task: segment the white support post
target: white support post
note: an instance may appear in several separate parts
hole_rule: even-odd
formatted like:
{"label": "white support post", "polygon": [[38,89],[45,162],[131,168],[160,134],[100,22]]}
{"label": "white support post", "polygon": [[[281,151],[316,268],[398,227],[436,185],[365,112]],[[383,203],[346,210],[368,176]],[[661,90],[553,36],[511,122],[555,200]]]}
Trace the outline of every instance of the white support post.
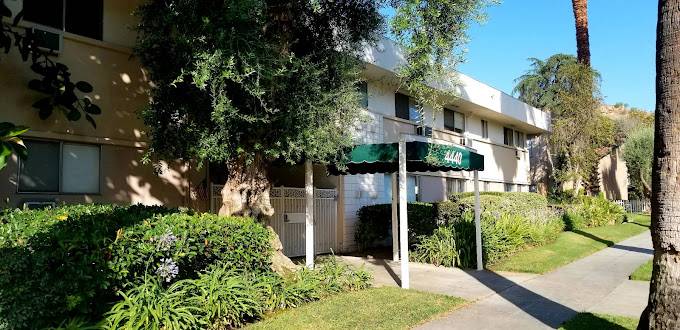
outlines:
{"label": "white support post", "polygon": [[399,143],[399,161],[398,166],[399,180],[399,232],[401,263],[401,287],[405,289],[409,289],[409,268],[408,245],[408,227],[407,204],[407,180],[406,157],[406,143],[402,137]]}
{"label": "white support post", "polygon": [[480,212],[481,212],[480,207],[479,178],[478,172],[476,169],[474,172],[474,188],[475,204],[474,208],[475,226],[476,257],[477,263],[477,270],[483,270],[482,247],[481,227]]}
{"label": "white support post", "polygon": [[305,163],[305,195],[306,199],[305,218],[305,263],[308,268],[314,268],[314,220],[313,216],[314,210],[314,199],[313,176],[313,169],[312,162],[308,160]]}
{"label": "white support post", "polygon": [[398,207],[399,189],[397,178],[397,173],[391,173],[391,186],[392,192],[391,196],[392,226],[392,243],[393,257],[393,261],[399,261],[399,236],[398,229],[399,231],[398,220]]}

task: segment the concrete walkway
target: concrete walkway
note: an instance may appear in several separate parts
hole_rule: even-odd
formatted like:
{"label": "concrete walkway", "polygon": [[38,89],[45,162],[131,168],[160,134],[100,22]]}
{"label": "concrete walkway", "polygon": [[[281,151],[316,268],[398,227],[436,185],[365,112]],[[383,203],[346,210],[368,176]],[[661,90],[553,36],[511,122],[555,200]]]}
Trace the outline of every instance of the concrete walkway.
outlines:
{"label": "concrete walkway", "polygon": [[[422,329],[535,329],[556,328],[579,312],[584,311],[638,317],[646,305],[648,283],[628,280],[628,276],[640,265],[647,261],[652,254],[650,233],[646,232],[543,275],[482,271],[463,271],[459,269],[438,267],[424,264],[411,263],[411,287],[416,290],[446,294],[461,297],[474,302],[467,306],[421,326]],[[399,263],[377,259],[365,259],[354,257],[341,257],[347,262],[357,265],[364,265],[373,272],[376,285],[398,285]]]}

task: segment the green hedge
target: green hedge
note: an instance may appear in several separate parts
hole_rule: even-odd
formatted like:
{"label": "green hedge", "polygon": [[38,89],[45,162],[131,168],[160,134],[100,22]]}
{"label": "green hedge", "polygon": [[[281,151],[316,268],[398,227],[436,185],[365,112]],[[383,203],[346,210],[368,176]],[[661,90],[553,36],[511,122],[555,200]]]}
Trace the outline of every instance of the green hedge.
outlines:
{"label": "green hedge", "polygon": [[270,248],[268,231],[251,220],[242,218],[223,218],[211,215],[198,215],[157,207],[135,206],[126,207],[110,205],[76,205],[43,210],[16,210],[3,212],[0,229],[0,323],[12,329],[48,327],[59,320],[75,317],[96,319],[108,309],[110,302],[117,300],[116,292],[136,286],[151,275],[169,283],[196,276],[209,265],[221,262],[233,268],[263,272],[268,270]]}
{"label": "green hedge", "polygon": [[232,328],[260,318],[267,311],[295,306],[336,292],[363,288],[369,285],[370,276],[364,272],[354,270],[333,260],[313,271],[303,270],[285,279],[270,270],[272,249],[269,230],[248,218],[226,217],[173,210],[160,207],[100,205],[75,205],[43,210],[6,210],[0,214],[0,329],[29,329],[59,326],[65,328],[82,328],[93,325],[109,329],[126,328],[160,329],[191,328]]}
{"label": "green hedge", "polygon": [[[391,226],[391,204],[378,204],[363,207],[359,209],[357,213],[358,219],[355,231],[355,240],[360,250],[376,246],[388,238]],[[409,203],[407,207],[409,226],[409,242],[413,245],[421,235],[431,234],[437,226],[436,205],[429,203]]]}
{"label": "green hedge", "polygon": [[617,224],[622,223],[625,219],[625,210],[619,205],[606,199],[602,193],[597,196],[578,196],[576,204],[567,205],[563,207],[563,217],[567,230],[573,231],[586,228]]}

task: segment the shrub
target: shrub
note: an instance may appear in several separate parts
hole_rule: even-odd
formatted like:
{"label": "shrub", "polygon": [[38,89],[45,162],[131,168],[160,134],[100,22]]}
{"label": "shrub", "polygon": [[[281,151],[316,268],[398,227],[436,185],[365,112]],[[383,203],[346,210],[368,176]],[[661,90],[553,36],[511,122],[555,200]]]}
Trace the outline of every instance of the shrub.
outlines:
{"label": "shrub", "polygon": [[147,282],[152,278],[163,281],[161,285],[165,286],[181,279],[194,278],[210,265],[220,262],[230,267],[255,272],[268,271],[271,250],[268,231],[250,219],[230,218],[179,212],[159,207],[99,205],[75,205],[43,210],[15,210],[3,212],[0,228],[0,289],[0,324],[13,329],[50,327],[68,319],[82,318],[96,321],[109,307],[109,303],[121,299],[115,296],[118,290],[133,289]]}
{"label": "shrub", "polygon": [[[546,197],[532,193],[520,193],[488,192],[480,195],[481,217],[484,263],[491,264],[519,250],[532,246],[541,245],[556,239],[558,234],[564,229],[564,224],[558,215],[549,207]],[[451,201],[436,204],[436,222],[442,226],[432,234],[421,237],[413,252],[414,260],[439,265],[469,268],[476,266],[474,214],[474,195],[469,193],[451,195]]]}
{"label": "shrub", "polygon": [[625,218],[625,210],[619,205],[606,199],[601,193],[597,196],[578,196],[578,203],[565,207],[565,211],[563,217],[567,230],[578,230],[586,228],[617,224],[622,223]]}
{"label": "shrub", "polygon": [[420,242],[416,246],[411,256],[414,261],[419,262],[430,263],[438,266],[453,267],[460,264],[460,256],[457,247],[456,242],[460,240],[454,227],[452,226],[443,226],[434,230],[432,235],[421,237]]}
{"label": "shrub", "polygon": [[[361,207],[357,213],[358,217],[357,225],[355,231],[355,240],[360,250],[376,246],[387,239],[390,235],[391,221],[391,204],[380,204]],[[437,226],[436,208],[435,204],[427,203],[409,203],[407,207],[409,227],[409,242],[412,246],[416,244],[420,236],[431,234]]]}
{"label": "shrub", "polygon": [[[218,262],[232,269],[238,269],[248,272],[257,272],[269,270],[272,249],[268,230],[249,218],[221,217],[210,214],[193,215],[182,213],[174,213],[166,215],[161,215],[121,230],[110,248],[111,257],[108,263],[110,269],[114,274],[113,278],[119,283],[128,284],[136,284],[150,272],[162,275],[167,282],[197,277],[199,272]],[[177,274],[169,273],[163,269],[176,267]]]}
{"label": "shrub", "polygon": [[[109,329],[126,328],[163,329],[199,328],[230,329],[240,327],[249,322],[260,319],[267,311],[298,306],[306,302],[313,301],[338,292],[367,288],[370,282],[370,276],[363,270],[357,271],[333,258],[320,264],[313,270],[303,268],[288,279],[281,278],[278,274],[271,272],[250,273],[234,269],[224,264],[217,264],[200,274],[197,279],[188,279],[175,282],[166,289],[157,281],[146,279],[141,285],[120,294],[125,298],[116,304],[107,315],[105,324]],[[160,316],[171,315],[168,317],[154,317],[154,313]],[[181,320],[181,324],[174,323],[176,319]]]}
{"label": "shrub", "polygon": [[167,329],[195,329],[207,325],[202,314],[202,310],[195,302],[190,299],[193,293],[193,283],[189,280],[175,282],[170,287],[166,288],[156,279],[148,277],[140,284],[121,294],[123,299],[114,305],[108,313],[105,328],[110,329],[150,329],[154,330]]}

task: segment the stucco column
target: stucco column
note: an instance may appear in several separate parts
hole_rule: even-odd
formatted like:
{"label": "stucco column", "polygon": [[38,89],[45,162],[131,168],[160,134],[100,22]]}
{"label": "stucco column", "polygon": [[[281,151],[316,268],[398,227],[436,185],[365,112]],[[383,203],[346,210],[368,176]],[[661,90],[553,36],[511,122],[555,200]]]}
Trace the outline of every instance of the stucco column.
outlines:
{"label": "stucco column", "polygon": [[399,236],[398,232],[399,228],[398,223],[398,209],[399,187],[397,181],[397,173],[391,173],[391,188],[392,192],[391,196],[392,226],[392,243],[393,257],[393,261],[399,261]]}
{"label": "stucco column", "polygon": [[407,204],[407,180],[406,157],[406,143],[402,137],[399,143],[399,165],[398,163],[399,173],[399,236],[400,244],[401,266],[401,287],[405,289],[409,289],[409,268],[408,245],[408,227]]}
{"label": "stucco column", "polygon": [[313,167],[311,161],[307,160],[305,163],[305,195],[306,199],[305,218],[305,263],[308,268],[314,268],[314,221],[313,217],[314,207],[314,198],[313,175]]}
{"label": "stucco column", "polygon": [[482,248],[481,225],[480,215],[481,211],[480,206],[479,180],[478,179],[479,175],[477,169],[474,172],[474,188],[475,204],[474,208],[475,226],[475,234],[476,252],[477,266],[477,270],[483,270]]}

